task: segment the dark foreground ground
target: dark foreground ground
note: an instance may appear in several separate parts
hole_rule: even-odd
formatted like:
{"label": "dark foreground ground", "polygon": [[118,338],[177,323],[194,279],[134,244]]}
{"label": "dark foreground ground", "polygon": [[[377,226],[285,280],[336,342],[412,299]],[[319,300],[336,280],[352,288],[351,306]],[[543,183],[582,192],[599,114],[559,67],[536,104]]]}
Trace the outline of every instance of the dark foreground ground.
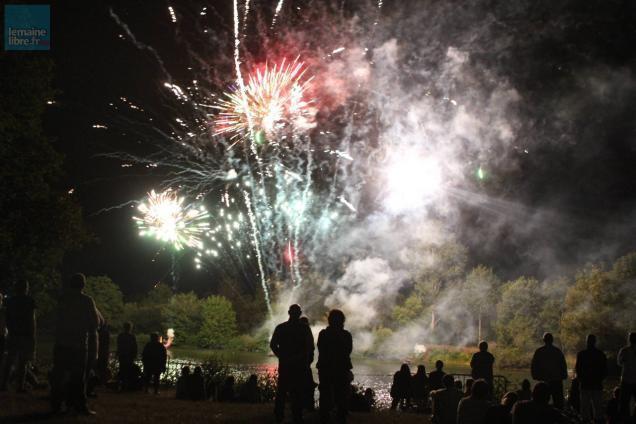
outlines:
{"label": "dark foreground ground", "polygon": [[[157,396],[141,393],[117,393],[105,391],[99,392],[99,398],[90,400],[91,408],[97,412],[97,416],[89,417],[78,416],[72,413],[51,418],[48,414],[47,391],[37,391],[33,393],[21,394],[0,392],[0,423],[27,422],[58,423],[111,423],[115,424],[130,423],[164,423],[168,424],[185,423],[273,423],[272,404],[260,404],[220,403],[209,401],[197,402],[178,400],[174,399],[174,390],[167,389]],[[369,424],[378,423],[411,423],[426,424],[430,423],[428,416],[387,411],[351,414],[349,422]],[[305,423],[317,423],[319,417],[315,414],[305,414]]]}

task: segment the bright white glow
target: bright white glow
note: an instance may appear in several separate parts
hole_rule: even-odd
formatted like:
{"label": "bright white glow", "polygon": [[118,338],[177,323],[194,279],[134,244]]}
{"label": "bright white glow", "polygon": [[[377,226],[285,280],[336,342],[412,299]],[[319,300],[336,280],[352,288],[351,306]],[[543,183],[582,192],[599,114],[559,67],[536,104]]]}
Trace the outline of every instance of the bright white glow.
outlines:
{"label": "bright white glow", "polygon": [[436,159],[431,157],[423,157],[413,153],[397,155],[391,160],[386,172],[387,192],[384,205],[391,211],[397,213],[404,212],[422,207],[438,194],[442,185],[442,176],[440,166]]}

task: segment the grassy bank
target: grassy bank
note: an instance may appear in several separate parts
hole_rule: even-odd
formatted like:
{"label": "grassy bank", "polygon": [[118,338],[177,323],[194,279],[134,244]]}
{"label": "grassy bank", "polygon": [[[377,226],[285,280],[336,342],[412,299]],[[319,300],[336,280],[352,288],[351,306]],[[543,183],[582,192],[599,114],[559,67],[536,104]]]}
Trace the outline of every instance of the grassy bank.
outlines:
{"label": "grassy bank", "polygon": [[[97,412],[97,416],[91,417],[77,416],[73,414],[52,418],[47,415],[48,405],[45,392],[37,392],[30,394],[0,393],[0,423],[34,422],[44,420],[48,423],[111,423],[115,424],[132,423],[153,423],[168,422],[172,424],[183,423],[213,422],[218,423],[273,423],[272,404],[255,404],[221,403],[209,401],[195,402],[174,399],[174,390],[165,390],[158,396],[141,393],[116,393],[108,391],[98,392],[98,398],[90,401],[91,407]],[[417,414],[382,411],[367,413],[353,413],[349,422],[369,424],[382,423],[426,424],[430,423],[429,417]],[[319,423],[317,413],[305,414],[305,423]]]}

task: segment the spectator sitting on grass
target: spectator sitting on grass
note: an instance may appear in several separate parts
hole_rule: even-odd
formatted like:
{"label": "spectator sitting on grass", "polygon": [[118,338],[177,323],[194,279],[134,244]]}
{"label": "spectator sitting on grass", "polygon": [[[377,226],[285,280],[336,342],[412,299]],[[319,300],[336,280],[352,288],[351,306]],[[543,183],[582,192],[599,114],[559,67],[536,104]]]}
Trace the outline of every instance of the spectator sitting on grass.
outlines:
{"label": "spectator sitting on grass", "polygon": [[230,375],[225,380],[219,391],[218,396],[218,402],[231,402],[235,400],[235,393],[234,389],[235,379],[234,377]]}
{"label": "spectator sitting on grass", "polygon": [[527,379],[524,379],[521,384],[521,389],[520,389],[516,392],[518,401],[525,401],[533,399],[532,398],[531,382]]}
{"label": "spectator sitting on grass", "polygon": [[459,402],[457,414],[457,424],[479,424],[483,423],[487,412],[490,409],[491,405],[488,400],[490,392],[490,384],[484,379],[478,379],[472,384],[471,393],[469,397],[465,397]]}
{"label": "spectator sitting on grass", "polygon": [[205,381],[203,376],[201,367],[197,366],[194,370],[194,374],[190,375],[187,381],[187,388],[188,394],[190,399],[195,401],[204,400],[207,398],[206,394],[205,385]]}
{"label": "spectator sitting on grass", "polygon": [[508,392],[503,396],[499,405],[494,405],[487,411],[486,416],[483,422],[490,424],[512,424],[512,408],[519,398],[515,392]]}
{"label": "spectator sitting on grass", "polygon": [[191,374],[189,366],[184,366],[181,370],[181,374],[178,378],[176,382],[176,399],[184,400],[185,399],[189,399],[188,386],[188,381]]}
{"label": "spectator sitting on grass", "polygon": [[456,424],[458,405],[462,397],[462,393],[455,386],[453,375],[444,375],[443,382],[445,388],[434,391],[431,393],[432,405],[432,422],[436,424]]}
{"label": "spectator sitting on grass", "polygon": [[260,400],[260,390],[258,386],[258,379],[256,374],[252,374],[246,382],[242,386],[240,392],[239,400],[242,402],[253,403],[258,403]]}

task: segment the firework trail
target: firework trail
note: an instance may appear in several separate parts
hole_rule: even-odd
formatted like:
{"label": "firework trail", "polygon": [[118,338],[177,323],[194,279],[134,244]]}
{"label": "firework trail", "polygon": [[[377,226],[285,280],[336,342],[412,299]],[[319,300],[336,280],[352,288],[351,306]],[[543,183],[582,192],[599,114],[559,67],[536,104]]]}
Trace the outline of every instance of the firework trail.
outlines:
{"label": "firework trail", "polygon": [[283,6],[284,2],[284,0],[279,0],[276,6],[270,29],[272,29],[275,27],[278,16]]}
{"label": "firework trail", "polygon": [[255,221],[254,214],[252,210],[249,193],[247,191],[243,191],[246,206],[248,210],[248,215],[252,229],[252,239],[258,262],[261,283],[265,298],[265,300],[270,316],[272,315],[271,301],[269,295],[269,289],[265,278],[265,271],[262,264],[261,251],[260,244],[259,246],[258,228]]}

